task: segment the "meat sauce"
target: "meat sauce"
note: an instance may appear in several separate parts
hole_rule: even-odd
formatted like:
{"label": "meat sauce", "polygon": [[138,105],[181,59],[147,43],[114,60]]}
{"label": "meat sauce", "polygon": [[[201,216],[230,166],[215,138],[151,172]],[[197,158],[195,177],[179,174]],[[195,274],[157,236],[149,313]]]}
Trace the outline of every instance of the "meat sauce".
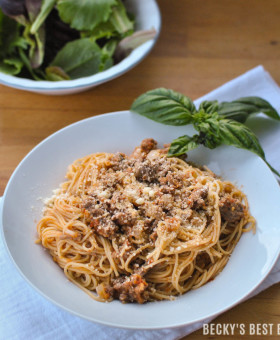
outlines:
{"label": "meat sauce", "polygon": [[[175,216],[180,221],[181,225],[197,225],[193,221],[199,218],[197,211],[203,211],[208,198],[208,189],[207,184],[195,189],[188,189],[188,176],[185,172],[177,170],[175,172],[169,158],[165,157],[168,149],[157,150],[157,142],[152,139],[145,139],[134,151],[129,157],[121,153],[111,155],[109,161],[100,169],[97,184],[83,204],[85,216],[89,225],[95,233],[109,239],[114,240],[120,249],[126,249],[123,256],[125,259],[136,250],[138,246],[132,240],[141,238],[153,245],[157,239],[157,226],[160,221],[169,220]],[[143,303],[149,299],[148,284],[145,279],[146,272],[145,268],[146,262],[132,262],[133,273],[131,275],[125,274],[115,278],[111,284],[106,287],[106,294],[123,302],[134,302]],[[239,201],[227,196],[221,198],[219,207],[222,220],[233,224],[239,222],[244,214],[244,206]],[[115,262],[120,261],[117,250],[113,255]]]}

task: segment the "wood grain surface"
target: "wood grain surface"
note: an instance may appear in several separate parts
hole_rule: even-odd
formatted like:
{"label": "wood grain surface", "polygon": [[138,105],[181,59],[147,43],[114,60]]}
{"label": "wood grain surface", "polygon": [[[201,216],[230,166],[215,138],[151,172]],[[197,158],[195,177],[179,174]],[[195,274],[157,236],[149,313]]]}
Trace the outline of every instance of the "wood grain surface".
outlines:
{"label": "wood grain surface", "polygon": [[[14,169],[24,156],[38,143],[55,131],[69,124],[91,116],[129,108],[134,98],[145,91],[157,87],[167,87],[185,93],[193,99],[203,95],[233,78],[260,64],[268,70],[276,81],[280,84],[280,0],[183,0],[177,1],[159,0],[163,22],[161,35],[156,46],[149,56],[137,67],[119,78],[91,90],[79,94],[66,96],[47,96],[30,93],[0,86],[0,196],[4,191],[5,187]],[[280,284],[277,284],[251,299],[237,306],[216,319],[213,323],[245,323],[246,327],[251,323],[280,323]],[[213,339],[217,336],[207,336],[200,330],[183,339]],[[234,339],[253,339],[248,333],[244,336],[222,336],[219,338]]]}

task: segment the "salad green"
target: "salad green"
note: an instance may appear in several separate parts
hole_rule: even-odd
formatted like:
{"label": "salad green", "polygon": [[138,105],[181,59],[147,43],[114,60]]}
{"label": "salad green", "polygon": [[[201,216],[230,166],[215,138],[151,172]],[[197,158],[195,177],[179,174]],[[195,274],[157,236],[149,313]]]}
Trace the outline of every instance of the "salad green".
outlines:
{"label": "salad green", "polygon": [[81,1],[73,0],[0,0],[0,72],[21,77],[26,77],[38,80],[49,80],[53,81],[75,79],[92,75],[98,72],[106,70],[126,57],[133,49],[155,36],[155,30],[134,32],[134,18],[126,9],[121,0],[85,0]]}

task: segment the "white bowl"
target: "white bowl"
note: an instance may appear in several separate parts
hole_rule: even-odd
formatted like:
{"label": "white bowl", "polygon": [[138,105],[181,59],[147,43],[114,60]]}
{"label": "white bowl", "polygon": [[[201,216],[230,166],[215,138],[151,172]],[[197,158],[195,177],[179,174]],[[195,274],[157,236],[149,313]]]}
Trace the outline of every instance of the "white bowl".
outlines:
{"label": "white bowl", "polygon": [[118,301],[107,303],[98,302],[92,299],[83,291],[66,279],[62,271],[43,247],[34,243],[37,237],[36,223],[42,215],[43,202],[42,198],[51,197],[53,189],[57,188],[64,178],[68,165],[78,158],[97,151],[113,152],[120,151],[128,153],[145,138],[153,137],[162,145],[181,135],[192,132],[189,126],[178,127],[161,125],[136,114],[125,111],[90,118],[71,125],[50,136],[31,151],[19,165],[12,176],[6,188],[3,199],[2,228],[4,241],[16,266],[23,276],[35,289],[52,302],[70,312],[89,320],[112,326],[136,329],[152,329],[174,327],[186,325],[212,317],[232,307],[241,301],[257,287],[268,274],[276,261],[280,250],[280,217],[279,213],[280,191],[277,181],[265,163],[255,155],[247,151],[231,147],[220,147],[212,151],[201,147],[188,153],[189,159],[199,164],[205,164],[216,173],[233,182],[244,191],[248,198],[251,213],[257,220],[257,234],[250,232],[243,234],[228,263],[222,272],[212,281],[200,288],[186,293],[173,301],[152,302],[143,305],[131,304],[123,304]]}
{"label": "white bowl", "polygon": [[156,0],[126,0],[126,8],[135,15],[136,25],[136,30],[148,30],[153,28],[157,31],[155,38],[143,44],[137,48],[127,57],[119,63],[104,71],[88,77],[85,77],[73,80],[61,81],[37,81],[18,77],[4,74],[0,72],[0,83],[7,86],[23,90],[45,94],[54,95],[61,95],[81,92],[111,80],[125,73],[134,67],[146,57],[155,44],[160,32],[161,26],[161,15]]}

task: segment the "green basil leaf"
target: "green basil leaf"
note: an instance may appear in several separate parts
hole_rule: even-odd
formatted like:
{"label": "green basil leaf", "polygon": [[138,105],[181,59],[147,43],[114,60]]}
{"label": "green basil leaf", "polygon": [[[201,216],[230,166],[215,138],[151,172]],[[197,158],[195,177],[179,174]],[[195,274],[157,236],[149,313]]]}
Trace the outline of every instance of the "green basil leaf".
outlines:
{"label": "green basil leaf", "polygon": [[250,115],[262,112],[268,116],[277,120],[280,120],[280,117],[275,109],[268,102],[263,99],[259,97],[245,97],[237,99],[231,102],[224,102],[220,103],[217,111],[223,118],[232,119],[244,123]]}
{"label": "green basil leaf", "polygon": [[216,113],[208,114],[203,110],[194,114],[194,124],[193,122],[194,127],[199,133],[198,142],[211,149],[213,149],[220,145],[221,143],[220,133],[219,128],[219,122],[220,118],[218,114]]}
{"label": "green basil leaf", "polygon": [[100,71],[103,66],[102,61],[102,52],[100,48],[93,39],[89,38],[81,38],[68,43],[60,50],[53,61],[50,66],[55,66],[61,68],[71,79],[75,79],[92,75]]}
{"label": "green basil leaf", "polygon": [[147,92],[138,97],[133,103],[131,107],[131,111],[133,111],[148,118],[160,123],[177,126],[189,124],[193,121],[193,114],[195,113],[196,109],[191,99],[181,94],[174,91],[163,88],[159,88]]}
{"label": "green basil leaf", "polygon": [[168,151],[168,156],[179,156],[185,154],[185,153],[198,147],[199,145],[199,143],[197,141],[197,135],[191,137],[187,135],[184,135],[172,141],[172,142]]}
{"label": "green basil leaf", "polygon": [[218,101],[216,100],[212,101],[204,101],[200,104],[199,109],[199,111],[202,110],[207,113],[209,114],[214,113],[218,111]]}
{"label": "green basil leaf", "polygon": [[246,149],[255,153],[262,158],[265,159],[265,155],[263,150],[256,136],[248,127],[243,124],[233,120],[225,119],[220,119],[219,122],[219,132],[222,142],[227,145],[231,145],[240,148]]}
{"label": "green basil leaf", "polygon": [[223,102],[219,104],[218,109],[217,111],[220,116],[227,119],[231,119],[243,123],[246,121],[249,116],[249,114],[256,113],[256,109],[254,105],[243,104],[241,103],[237,103],[235,101],[231,102]]}
{"label": "green basil leaf", "polygon": [[81,1],[73,0],[58,0],[57,5],[58,12],[61,19],[72,27],[78,30],[87,30],[91,31],[99,24],[108,20],[112,12],[112,7],[119,3],[115,0],[85,0]]}
{"label": "green basil leaf", "polygon": [[246,97],[240,98],[235,101],[236,102],[241,104],[254,105],[255,107],[256,108],[254,113],[259,113],[261,112],[265,114],[271,118],[278,120],[280,120],[280,117],[278,113],[274,107],[267,101],[259,97],[255,97],[251,96],[252,97]]}
{"label": "green basil leaf", "polygon": [[232,120],[224,119],[219,120],[220,128],[220,135],[223,143],[229,145],[235,146],[236,147],[245,149],[249,151],[253,152],[263,159],[269,167],[276,175],[280,177],[280,174],[266,161],[265,154],[256,135],[247,127],[241,123]]}

